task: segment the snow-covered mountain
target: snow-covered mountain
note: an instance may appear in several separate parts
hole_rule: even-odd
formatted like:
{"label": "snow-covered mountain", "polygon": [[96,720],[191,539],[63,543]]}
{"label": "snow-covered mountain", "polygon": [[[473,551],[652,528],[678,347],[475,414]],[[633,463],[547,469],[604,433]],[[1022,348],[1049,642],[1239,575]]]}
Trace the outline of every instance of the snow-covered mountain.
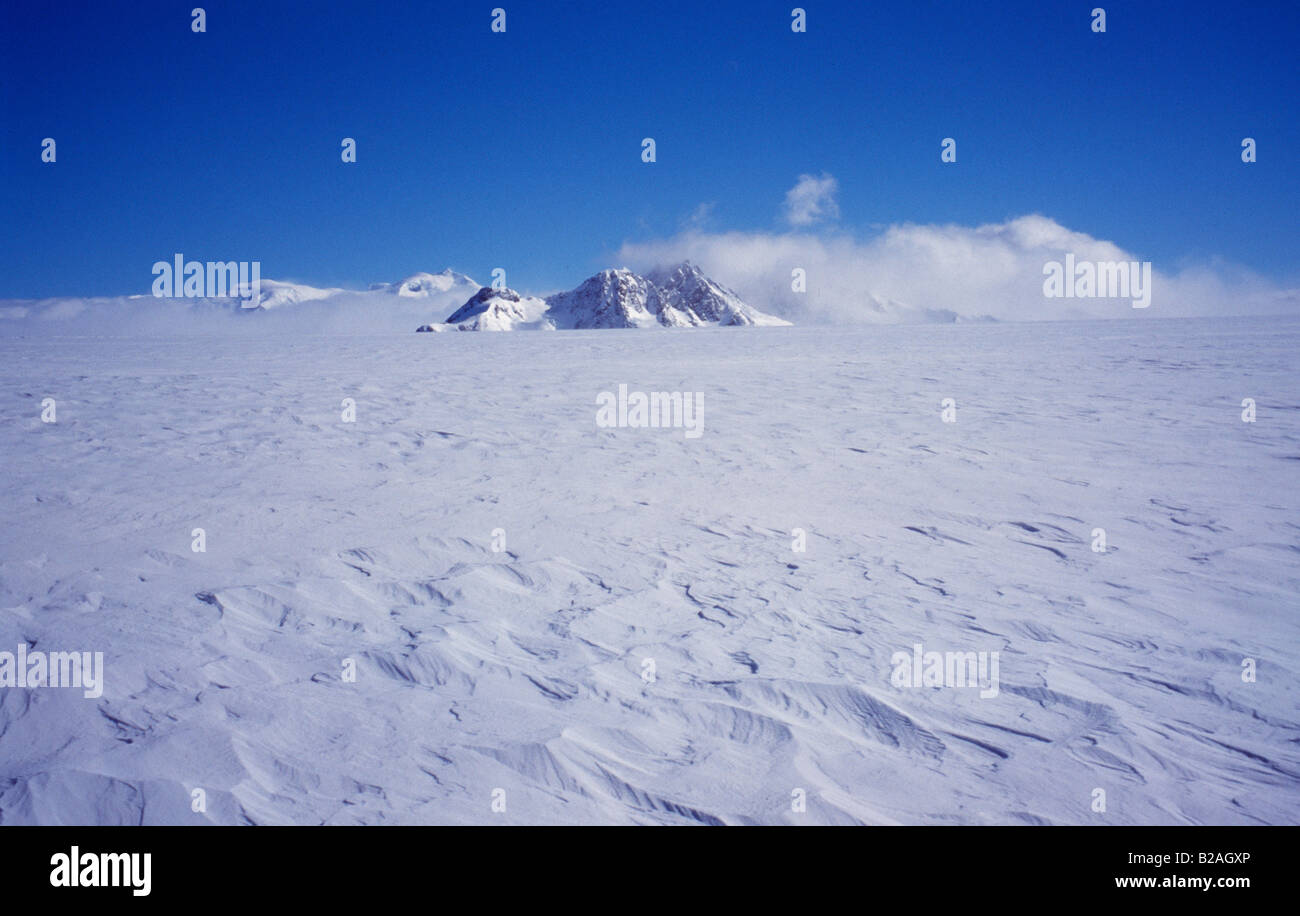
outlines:
{"label": "snow-covered mountain", "polygon": [[[452,293],[463,295],[478,289],[478,284],[471,278],[448,268],[437,274],[422,272],[414,274],[396,283],[372,283],[366,292],[376,294],[380,293],[408,298],[428,299],[441,297]],[[260,299],[257,308],[267,310],[284,306],[333,298],[339,296],[353,296],[362,295],[356,291],[339,288],[318,288],[303,284],[261,279]]]}
{"label": "snow-covered mountain", "polygon": [[397,283],[377,283],[370,286],[370,292],[384,292],[404,297],[428,298],[455,291],[471,292],[478,289],[478,284],[471,278],[448,268],[437,274],[423,272],[414,274]]}
{"label": "snow-covered mountain", "polygon": [[[540,299],[524,297],[512,290],[481,289],[444,322],[461,330],[570,329],[730,326],[771,326],[790,325],[787,321],[761,312],[742,301],[738,295],[707,277],[695,265],[686,262],[642,276],[624,268],[603,270],[571,290]],[[431,324],[420,329],[435,330]]]}
{"label": "snow-covered mountain", "polygon": [[660,320],[662,324],[680,326],[696,326],[714,324],[725,326],[788,326],[790,322],[759,311],[742,301],[738,295],[707,277],[699,268],[688,261],[674,267],[657,269],[647,279],[658,290],[660,303]]}
{"label": "snow-covered mountain", "polygon": [[449,318],[445,323],[459,330],[504,331],[519,329],[554,329],[547,316],[547,302],[539,298],[522,296],[514,290],[483,287]]}
{"label": "snow-covered mountain", "polygon": [[625,269],[603,270],[586,280],[573,290],[552,295],[546,301],[555,325],[566,329],[651,327],[658,323],[659,303],[657,290],[645,279]]}

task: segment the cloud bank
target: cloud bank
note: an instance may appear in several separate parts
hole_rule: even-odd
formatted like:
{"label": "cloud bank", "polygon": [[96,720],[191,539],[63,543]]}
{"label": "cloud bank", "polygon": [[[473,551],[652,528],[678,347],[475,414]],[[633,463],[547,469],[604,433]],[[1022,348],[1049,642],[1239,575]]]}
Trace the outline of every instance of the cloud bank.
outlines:
{"label": "cloud bank", "polygon": [[[1047,298],[1044,293],[1044,265],[1071,255],[1076,262],[1139,262],[1144,259],[1110,242],[1070,229],[1043,215],[1029,214],[1005,222],[979,226],[899,224],[866,239],[844,232],[708,232],[690,228],[671,238],[623,244],[619,260],[636,270],[689,259],[760,309],[799,323],[848,323],[975,319],[1032,320],[1270,314],[1300,314],[1300,290],[1282,287],[1246,269],[1218,263],[1165,269],[1153,264],[1151,306],[1138,310],[1125,298]],[[808,189],[823,180],[804,175],[787,195],[787,218],[793,223],[817,210],[801,204],[817,197]],[[797,292],[795,270],[805,271],[806,290]]]}

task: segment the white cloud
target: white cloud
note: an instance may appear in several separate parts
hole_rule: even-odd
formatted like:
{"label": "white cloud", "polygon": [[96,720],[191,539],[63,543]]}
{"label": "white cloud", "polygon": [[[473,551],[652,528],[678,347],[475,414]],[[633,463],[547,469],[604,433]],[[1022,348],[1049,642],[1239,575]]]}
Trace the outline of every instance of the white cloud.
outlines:
{"label": "white cloud", "polygon": [[791,226],[800,227],[809,226],[824,220],[834,220],[840,216],[836,196],[838,192],[838,182],[833,176],[824,173],[819,177],[808,174],[800,175],[796,185],[786,192],[784,208],[785,219]]}
{"label": "white cloud", "polygon": [[[843,233],[684,232],[673,238],[623,245],[618,260],[638,269],[689,259],[757,307],[799,322],[854,323],[921,319],[951,313],[966,317],[992,316],[1002,321],[1102,317],[1132,318],[1227,314],[1300,314],[1300,290],[1284,288],[1245,269],[1218,264],[1184,267],[1153,265],[1151,306],[1135,310],[1128,299],[1050,299],[1043,296],[1043,265],[1072,253],[1077,261],[1143,261],[1143,257],[1037,214],[981,226],[899,224],[865,240]],[[791,271],[797,267],[807,272],[807,292],[791,290]]]}
{"label": "white cloud", "polygon": [[711,220],[717,203],[713,201],[699,203],[695,210],[680,222],[682,229],[705,229]]}

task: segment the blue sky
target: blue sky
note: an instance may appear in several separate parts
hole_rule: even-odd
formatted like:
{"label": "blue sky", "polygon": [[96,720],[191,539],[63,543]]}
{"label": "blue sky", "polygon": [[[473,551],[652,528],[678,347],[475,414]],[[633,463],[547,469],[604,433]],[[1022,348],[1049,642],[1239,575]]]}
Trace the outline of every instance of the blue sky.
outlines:
{"label": "blue sky", "polygon": [[[207,33],[190,30],[190,3],[5,3],[0,29],[0,297],[147,293],[153,263],[179,252],[198,259],[261,260],[263,276],[352,287],[450,266],[486,282],[493,267],[505,266],[511,286],[532,291],[567,287],[617,259],[621,246],[675,236],[703,203],[711,231],[786,232],[781,201],[802,173],[835,176],[840,219],[803,230],[865,237],[901,222],[980,225],[1034,212],[1166,266],[1227,260],[1285,284],[1297,278],[1300,123],[1297,4],[1109,3],[806,2],[808,33],[791,33],[791,2],[511,3],[207,2]],[[958,163],[938,162],[943,137],[958,140]],[[1260,161],[1244,166],[1239,142],[1254,136]],[[358,163],[340,162],[341,138],[357,139]],[[1107,33],[1093,34],[1088,11],[1106,7]],[[490,32],[491,8],[507,9],[507,33]],[[44,137],[57,140],[57,163],[39,161]],[[641,162],[641,139],[656,139],[658,162]]]}

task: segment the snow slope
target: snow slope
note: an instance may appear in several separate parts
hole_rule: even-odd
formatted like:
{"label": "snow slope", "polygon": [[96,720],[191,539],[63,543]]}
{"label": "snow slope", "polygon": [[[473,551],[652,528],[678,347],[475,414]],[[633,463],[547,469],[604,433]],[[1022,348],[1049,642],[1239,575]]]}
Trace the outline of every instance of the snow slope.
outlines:
{"label": "snow slope", "polygon": [[[1295,363],[1300,321],[1214,320],[791,329],[769,332],[412,335],[149,340],[0,339],[0,513],[0,647],[105,652],[103,697],[62,689],[0,688],[0,823],[1294,823],[1300,819],[1300,410]],[[679,429],[598,428],[595,397],[622,384],[636,390],[703,392],[703,436],[688,440]],[[929,651],[1000,651],[1000,692],[894,686],[890,658],[919,642]],[[1240,421],[1244,397],[1257,399],[1257,423]],[[57,423],[41,423],[42,399],[56,399]],[[941,399],[956,400],[956,423],[941,421]],[[207,552],[191,552],[194,528],[205,529]],[[1242,659],[1256,660],[1257,681],[1242,681]],[[1106,529],[1107,552],[1093,552],[1094,528]],[[342,422],[343,398],[354,399],[357,422]],[[794,528],[806,531],[807,552],[792,550]],[[194,790],[205,791],[206,811],[190,810]]]}

